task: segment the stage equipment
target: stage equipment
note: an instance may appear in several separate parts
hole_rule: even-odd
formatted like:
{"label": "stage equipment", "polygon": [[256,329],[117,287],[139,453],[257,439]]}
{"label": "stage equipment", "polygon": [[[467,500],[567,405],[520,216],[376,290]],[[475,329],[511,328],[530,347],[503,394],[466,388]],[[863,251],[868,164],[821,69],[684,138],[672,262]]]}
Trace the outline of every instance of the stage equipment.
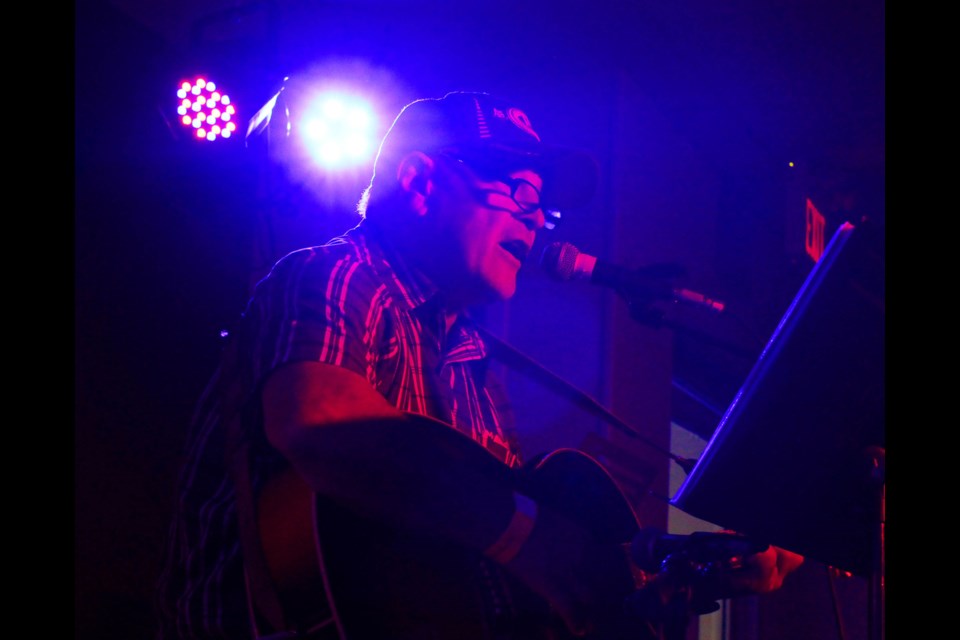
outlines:
{"label": "stage equipment", "polygon": [[865,219],[856,225],[846,222],[838,228],[782,318],[689,475],[670,503],[693,516],[871,580],[870,617],[874,639],[883,634],[885,391],[883,229]]}

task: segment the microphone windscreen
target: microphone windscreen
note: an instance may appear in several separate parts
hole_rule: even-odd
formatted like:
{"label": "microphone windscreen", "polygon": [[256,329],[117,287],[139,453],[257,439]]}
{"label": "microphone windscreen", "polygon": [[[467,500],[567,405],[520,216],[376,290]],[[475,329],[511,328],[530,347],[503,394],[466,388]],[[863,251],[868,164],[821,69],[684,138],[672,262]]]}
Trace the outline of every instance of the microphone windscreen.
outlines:
{"label": "microphone windscreen", "polygon": [[574,246],[568,243],[554,242],[547,246],[542,253],[540,264],[546,270],[548,274],[557,279],[567,281],[574,279],[576,263],[579,252]]}

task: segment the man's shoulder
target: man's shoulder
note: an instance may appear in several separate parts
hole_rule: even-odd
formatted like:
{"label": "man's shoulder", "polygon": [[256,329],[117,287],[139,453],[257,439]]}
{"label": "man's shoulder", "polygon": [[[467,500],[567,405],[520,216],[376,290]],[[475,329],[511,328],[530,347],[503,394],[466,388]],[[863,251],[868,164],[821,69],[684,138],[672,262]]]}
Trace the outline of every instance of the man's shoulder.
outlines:
{"label": "man's shoulder", "polygon": [[389,266],[384,262],[380,249],[373,241],[363,233],[351,231],[324,244],[299,248],[286,254],[276,261],[268,277],[271,281],[308,280],[325,280],[348,277],[353,281],[374,283],[382,281]]}
{"label": "man's shoulder", "polygon": [[361,233],[348,232],[323,244],[303,247],[290,251],[277,260],[274,266],[274,270],[283,270],[301,268],[308,265],[333,265],[339,262],[374,263],[375,259],[375,252],[371,253],[369,240]]}

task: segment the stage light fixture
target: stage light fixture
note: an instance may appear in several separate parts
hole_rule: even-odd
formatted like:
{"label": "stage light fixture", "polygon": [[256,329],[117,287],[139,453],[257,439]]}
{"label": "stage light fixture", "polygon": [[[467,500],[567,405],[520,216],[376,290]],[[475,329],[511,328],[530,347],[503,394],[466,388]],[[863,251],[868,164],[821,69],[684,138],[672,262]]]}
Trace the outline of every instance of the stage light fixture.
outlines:
{"label": "stage light fixture", "polygon": [[221,139],[231,138],[237,131],[237,110],[229,95],[220,89],[214,81],[199,76],[193,79],[181,81],[176,91],[176,107],[177,119],[183,127],[191,132],[191,137],[197,140],[211,142]]}
{"label": "stage light fixture", "polygon": [[364,60],[336,58],[318,62],[284,77],[267,101],[246,122],[245,146],[259,160],[262,173],[261,187],[270,206],[289,209],[287,220],[297,218],[293,210],[303,211],[303,219],[315,219],[320,225],[332,220],[342,211],[346,221],[354,219],[357,200],[368,183],[380,141],[397,109],[409,101],[410,90],[396,80],[393,74]]}
{"label": "stage light fixture", "polygon": [[259,140],[267,143],[268,157],[285,171],[288,179],[297,184],[311,184],[319,191],[329,194],[341,183],[352,192],[359,181],[365,179],[376,154],[384,125],[372,98],[363,95],[363,89],[346,88],[344,82],[312,77],[293,79],[287,76],[281,89],[250,118],[246,135],[248,147]]}

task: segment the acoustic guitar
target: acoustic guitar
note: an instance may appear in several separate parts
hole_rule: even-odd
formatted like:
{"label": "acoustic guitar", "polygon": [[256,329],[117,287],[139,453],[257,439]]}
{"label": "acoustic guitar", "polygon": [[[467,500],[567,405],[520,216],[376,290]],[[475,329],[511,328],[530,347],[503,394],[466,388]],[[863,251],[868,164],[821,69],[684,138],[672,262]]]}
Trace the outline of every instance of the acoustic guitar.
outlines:
{"label": "acoustic guitar", "polygon": [[[362,517],[312,490],[292,469],[271,479],[258,498],[258,525],[265,558],[287,620],[300,630],[299,637],[371,640],[567,640],[574,638],[544,600],[479,554],[442,539],[398,530]],[[453,428],[433,420],[416,418],[420,436],[439,439],[454,468],[466,465],[514,482],[517,490],[534,498],[541,506],[559,511],[591,532],[598,542],[621,546],[630,544],[641,530],[636,514],[613,478],[601,464],[586,454],[573,449],[561,449],[536,458],[521,469],[507,468],[482,447]],[[597,640],[644,640],[658,637],[649,622],[634,615],[629,607],[611,603],[611,615],[590,638]],[[635,595],[631,584],[622,594],[624,605]]]}

